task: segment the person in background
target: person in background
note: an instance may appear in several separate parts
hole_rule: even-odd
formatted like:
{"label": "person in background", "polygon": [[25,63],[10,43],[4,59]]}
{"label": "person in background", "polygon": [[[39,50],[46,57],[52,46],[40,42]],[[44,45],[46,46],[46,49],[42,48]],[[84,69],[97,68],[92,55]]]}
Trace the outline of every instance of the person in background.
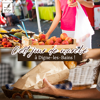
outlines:
{"label": "person in background", "polygon": [[[46,94],[58,96],[63,96],[73,98],[87,98],[96,99],[100,99],[100,71],[99,69],[99,74],[97,86],[96,88],[87,89],[81,90],[68,90],[58,89],[56,88],[52,85],[45,79],[43,81],[44,88],[40,89],[35,89],[30,91],[32,91],[41,93]],[[86,54],[83,54],[83,59],[90,59],[88,58],[96,59],[100,59],[100,49],[93,49],[89,50]]]}
{"label": "person in background", "polygon": [[[52,23],[50,28],[46,34],[47,40],[51,34],[57,26],[59,22],[60,21],[61,21],[61,25],[62,33],[66,33],[69,37],[74,38],[75,30],[75,24],[76,18],[75,20],[76,16],[75,18],[76,14],[76,10],[77,2],[75,1],[78,1],[81,5],[83,9],[85,12],[86,14],[85,7],[91,8],[95,5],[94,4],[92,0],[55,0],[56,11],[56,15]],[[91,35],[86,41],[85,45],[89,47],[87,48],[91,48]]]}
{"label": "person in background", "polygon": [[33,4],[31,0],[26,0],[26,3],[29,16],[29,20],[32,21],[33,21],[32,14],[32,10]]}
{"label": "person in background", "polygon": [[[36,9],[32,9],[32,18],[35,19],[36,17]],[[35,4],[35,0],[33,0],[34,3],[32,4]]]}
{"label": "person in background", "polygon": [[19,0],[15,0],[13,4],[14,9],[14,13],[17,17],[20,21],[21,11],[21,1]]}
{"label": "person in background", "polygon": [[12,26],[13,24],[12,25],[12,20],[10,19],[12,19],[11,15],[13,15],[9,13],[5,13],[6,21],[8,22],[6,22],[8,26]]}
{"label": "person in background", "polygon": [[24,19],[23,7],[23,0],[19,1],[21,2],[21,17],[19,18]]}

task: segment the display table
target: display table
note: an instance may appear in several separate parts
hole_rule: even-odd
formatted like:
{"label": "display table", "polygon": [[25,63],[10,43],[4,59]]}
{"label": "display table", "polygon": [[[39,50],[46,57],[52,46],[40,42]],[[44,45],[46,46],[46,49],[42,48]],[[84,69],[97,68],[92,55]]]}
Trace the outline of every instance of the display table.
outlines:
{"label": "display table", "polygon": [[[56,6],[47,6],[49,7],[45,6],[46,7],[42,6],[37,8],[39,9],[39,13],[40,19],[47,20],[53,20],[54,18],[54,14],[52,13],[56,12],[55,7]],[[34,10],[34,7],[33,8]]]}

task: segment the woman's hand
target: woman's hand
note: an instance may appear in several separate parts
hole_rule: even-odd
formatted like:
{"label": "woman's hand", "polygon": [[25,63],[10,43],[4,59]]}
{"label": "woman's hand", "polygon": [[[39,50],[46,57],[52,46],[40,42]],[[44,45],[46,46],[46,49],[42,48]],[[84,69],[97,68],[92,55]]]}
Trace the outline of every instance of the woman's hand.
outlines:
{"label": "woman's hand", "polygon": [[75,3],[69,3],[68,6],[70,7],[74,7],[78,6],[77,3],[78,2],[73,2]]}
{"label": "woman's hand", "polygon": [[46,94],[53,95],[57,96],[57,89],[52,85],[45,79],[43,79],[43,86],[45,86],[41,89],[35,89],[30,91],[32,91],[41,93]]}
{"label": "woman's hand", "polygon": [[[77,1],[81,4],[85,6],[85,7],[92,8],[93,8],[94,4],[95,3],[91,0],[85,0],[87,1],[81,0],[75,0]],[[69,8],[70,7],[74,7],[78,6],[77,3],[78,2],[72,2],[68,3]]]}
{"label": "woman's hand", "polygon": [[48,39],[50,35],[47,33],[46,34],[46,41]]}
{"label": "woman's hand", "polygon": [[[73,0],[72,1],[68,3],[69,8],[70,7],[74,7],[78,6],[77,2],[73,2],[75,1]],[[81,5],[81,2],[84,0],[75,0],[78,1]]]}

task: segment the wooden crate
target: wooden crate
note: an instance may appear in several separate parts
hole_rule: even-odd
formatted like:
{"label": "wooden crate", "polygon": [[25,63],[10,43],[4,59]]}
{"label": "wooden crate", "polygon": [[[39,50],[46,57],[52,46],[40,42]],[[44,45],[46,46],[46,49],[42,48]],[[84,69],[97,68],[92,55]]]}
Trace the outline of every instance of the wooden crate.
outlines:
{"label": "wooden crate", "polygon": [[[32,40],[27,38],[28,37],[22,36],[22,45],[23,47],[31,45],[29,46],[39,48],[41,49],[46,48],[50,49],[54,47],[56,45],[32,45]],[[57,45],[56,49],[57,48],[58,49],[71,48],[76,48],[76,39],[73,39],[73,44],[65,45]]]}

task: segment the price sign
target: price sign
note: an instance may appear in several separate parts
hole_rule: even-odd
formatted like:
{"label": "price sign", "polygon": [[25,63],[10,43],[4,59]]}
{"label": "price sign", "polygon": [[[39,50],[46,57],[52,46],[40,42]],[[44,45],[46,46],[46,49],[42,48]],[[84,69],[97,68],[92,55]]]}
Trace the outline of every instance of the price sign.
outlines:
{"label": "price sign", "polygon": [[13,13],[13,3],[12,5],[13,0],[2,0],[3,9],[3,13]]}

